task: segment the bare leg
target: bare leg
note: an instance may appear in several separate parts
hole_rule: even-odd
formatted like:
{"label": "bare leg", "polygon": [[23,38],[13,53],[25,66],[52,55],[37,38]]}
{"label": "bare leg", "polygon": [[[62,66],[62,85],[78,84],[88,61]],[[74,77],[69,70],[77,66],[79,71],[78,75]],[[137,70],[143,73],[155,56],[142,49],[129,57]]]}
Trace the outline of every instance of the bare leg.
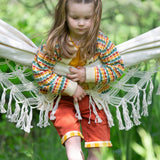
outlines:
{"label": "bare leg", "polygon": [[77,136],[73,136],[75,137],[72,137],[67,140],[66,141],[65,143],[66,151],[68,159],[69,160],[83,160],[83,154],[81,148],[81,137]]}
{"label": "bare leg", "polygon": [[97,154],[100,153],[100,148],[89,148],[88,151],[88,156],[87,160],[100,160],[97,158]]}

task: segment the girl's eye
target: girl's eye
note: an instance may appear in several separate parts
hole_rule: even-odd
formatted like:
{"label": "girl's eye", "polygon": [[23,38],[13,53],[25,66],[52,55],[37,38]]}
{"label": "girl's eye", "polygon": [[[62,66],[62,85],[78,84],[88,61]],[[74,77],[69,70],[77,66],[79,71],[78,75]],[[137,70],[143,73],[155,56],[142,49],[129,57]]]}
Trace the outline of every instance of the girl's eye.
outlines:
{"label": "girl's eye", "polygon": [[77,20],[79,18],[77,17],[72,17],[72,19]]}
{"label": "girl's eye", "polygon": [[92,17],[85,17],[86,20],[90,19]]}

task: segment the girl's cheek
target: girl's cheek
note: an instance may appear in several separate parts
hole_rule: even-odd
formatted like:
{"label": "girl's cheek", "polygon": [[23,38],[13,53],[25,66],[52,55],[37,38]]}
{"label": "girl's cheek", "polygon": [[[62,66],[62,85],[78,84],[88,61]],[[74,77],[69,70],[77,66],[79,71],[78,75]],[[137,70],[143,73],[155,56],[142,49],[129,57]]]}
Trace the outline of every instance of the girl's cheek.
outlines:
{"label": "girl's cheek", "polygon": [[91,24],[91,20],[86,23],[90,26]]}

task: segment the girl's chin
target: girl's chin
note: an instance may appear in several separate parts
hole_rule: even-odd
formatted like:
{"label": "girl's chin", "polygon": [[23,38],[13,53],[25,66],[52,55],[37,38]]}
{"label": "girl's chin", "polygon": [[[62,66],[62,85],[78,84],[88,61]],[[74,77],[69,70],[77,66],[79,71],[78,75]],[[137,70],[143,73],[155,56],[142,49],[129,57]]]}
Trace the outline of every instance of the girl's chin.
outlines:
{"label": "girl's chin", "polygon": [[86,30],[78,30],[77,33],[77,35],[82,36],[83,36],[87,33]]}
{"label": "girl's chin", "polygon": [[82,37],[86,35],[87,31],[77,31],[74,33],[75,34],[71,36],[74,37],[76,38],[77,37]]}

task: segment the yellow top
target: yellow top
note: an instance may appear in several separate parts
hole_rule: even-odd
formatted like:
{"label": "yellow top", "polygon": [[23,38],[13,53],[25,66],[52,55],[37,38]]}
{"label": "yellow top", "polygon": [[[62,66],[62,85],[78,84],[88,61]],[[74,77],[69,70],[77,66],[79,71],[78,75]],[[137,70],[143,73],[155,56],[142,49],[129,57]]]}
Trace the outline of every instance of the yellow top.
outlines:
{"label": "yellow top", "polygon": [[78,51],[77,52],[76,57],[73,58],[69,64],[70,65],[76,67],[81,66],[83,66],[87,63],[85,61],[81,60],[80,55],[80,48],[79,50],[80,46],[77,46],[74,42],[70,36],[70,39],[73,45]]}

